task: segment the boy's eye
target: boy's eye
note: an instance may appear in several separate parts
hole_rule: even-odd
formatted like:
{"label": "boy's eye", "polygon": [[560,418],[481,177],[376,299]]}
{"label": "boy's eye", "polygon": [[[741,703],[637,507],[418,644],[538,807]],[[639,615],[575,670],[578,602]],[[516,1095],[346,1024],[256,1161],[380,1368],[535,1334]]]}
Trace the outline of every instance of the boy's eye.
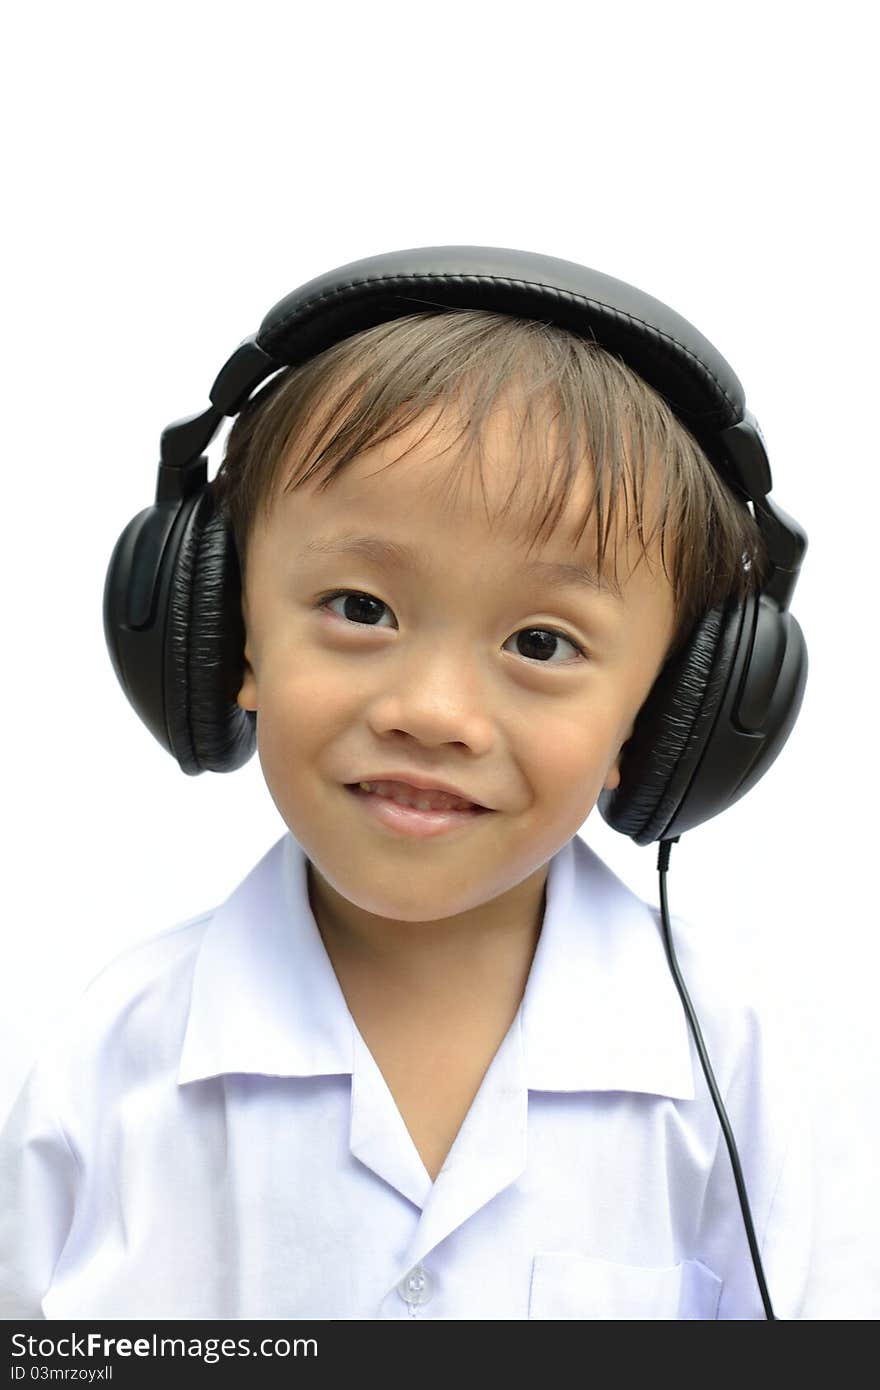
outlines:
{"label": "boy's eye", "polygon": [[[385,603],[374,596],[364,592],[343,589],[333,591],[317,600],[315,607],[333,612],[351,625],[378,626],[382,610],[391,611]],[[527,627],[518,630],[513,636],[517,639],[518,654],[543,664],[567,664],[559,661],[549,662],[546,657],[553,652],[553,644],[561,641],[573,648],[580,658],[586,658],[586,651],[573,639],[555,628]],[[338,613],[329,606],[338,600],[342,600],[342,614]]]}

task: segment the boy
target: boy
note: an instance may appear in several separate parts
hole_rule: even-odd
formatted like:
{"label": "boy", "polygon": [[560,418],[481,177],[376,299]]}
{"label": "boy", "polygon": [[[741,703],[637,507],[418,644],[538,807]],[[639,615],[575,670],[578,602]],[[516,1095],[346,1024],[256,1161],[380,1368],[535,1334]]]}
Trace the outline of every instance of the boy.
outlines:
{"label": "boy", "polygon": [[[553,325],[463,309],[405,315],[352,334],[275,380],[239,414],[212,492],[240,562],[244,651],[237,707],[255,717],[259,760],[287,832],[222,906],[124,952],[93,981],[67,1030],[42,1054],[12,1112],[0,1146],[0,1310],[6,1318],[751,1318],[763,1316],[729,1162],[664,955],[656,913],[627,889],[576,834],[601,793],[620,786],[623,752],[654,682],[707,606],[765,577],[761,535],[657,393],[613,355]],[[736,1135],[776,1316],[802,1315],[809,1258],[809,1149],[780,1034],[678,918],[674,940]]]}

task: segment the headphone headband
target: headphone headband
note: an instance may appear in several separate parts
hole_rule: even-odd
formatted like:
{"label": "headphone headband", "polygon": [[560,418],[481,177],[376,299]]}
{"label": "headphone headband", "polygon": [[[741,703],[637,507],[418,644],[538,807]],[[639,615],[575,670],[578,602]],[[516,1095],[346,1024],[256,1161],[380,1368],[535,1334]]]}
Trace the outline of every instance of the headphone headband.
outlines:
{"label": "headphone headband", "polygon": [[257,332],[243,340],[218,373],[209,394],[213,409],[167,426],[161,436],[161,459],[156,501],[186,496],[203,485],[207,472],[193,471],[225,416],[235,416],[264,380],[285,367],[300,365],[334,344],[379,323],[426,309],[479,308],[556,325],[594,342],[620,357],[663,397],[676,417],[690,430],[726,484],[741,501],[752,500],[774,569],[782,572],[773,589],[781,607],[787,608],[807,539],[795,521],[765,499],[773,484],[764,440],[755,416],[746,408],[742,383],[714,345],[681,315],[652,296],[621,280],[566,260],[500,247],[439,247],[392,252],[355,261],[317,277],[284,297],[265,315]]}
{"label": "headphone headband", "polygon": [[289,363],[305,360],[339,340],[382,321],[425,309],[486,309],[505,314],[547,321],[578,335],[592,337],[611,352],[620,352],[640,375],[662,393],[676,398],[675,409],[696,425],[717,428],[737,423],[743,416],[744,396],[741,382],[714,346],[678,313],[651,296],[622,281],[569,261],[538,254],[491,247],[440,247],[388,253],[357,261],[315,278],[277,303],[264,317],[255,340],[271,356]]}

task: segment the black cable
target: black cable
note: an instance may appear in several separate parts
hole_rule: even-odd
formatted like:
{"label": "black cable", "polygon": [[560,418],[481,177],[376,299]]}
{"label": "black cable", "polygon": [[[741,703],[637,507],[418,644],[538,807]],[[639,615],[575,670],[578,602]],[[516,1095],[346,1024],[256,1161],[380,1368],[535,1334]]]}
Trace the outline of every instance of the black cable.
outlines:
{"label": "black cable", "polygon": [[713,1074],[697,1020],[677,964],[672,945],[666,887],[666,877],[672,844],[678,842],[680,835],[668,840],[660,840],[657,866],[660,874],[660,895],[665,947],[670,968],[683,1004],[698,1051],[703,1069],[725,1138],[732,1165],[753,1263],[767,1320],[777,1320],[773,1311],[760,1258],[742,1173],[732,1131]]}

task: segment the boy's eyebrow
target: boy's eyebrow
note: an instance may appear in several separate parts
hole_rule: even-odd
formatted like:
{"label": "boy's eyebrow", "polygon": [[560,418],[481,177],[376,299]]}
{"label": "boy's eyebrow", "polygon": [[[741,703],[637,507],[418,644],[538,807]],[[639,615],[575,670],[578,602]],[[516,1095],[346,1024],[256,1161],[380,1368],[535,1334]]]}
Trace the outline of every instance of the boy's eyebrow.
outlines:
{"label": "boy's eyebrow", "polygon": [[[309,540],[298,558],[305,560],[314,555],[341,554],[358,556],[377,564],[422,573],[425,567],[422,558],[412,546],[375,535],[342,535],[334,538]],[[612,596],[620,603],[624,603],[620,584],[611,577],[600,585],[597,574],[589,563],[579,564],[534,560],[521,563],[518,567],[521,572],[530,572],[538,575],[543,582],[553,587],[578,586]]]}

